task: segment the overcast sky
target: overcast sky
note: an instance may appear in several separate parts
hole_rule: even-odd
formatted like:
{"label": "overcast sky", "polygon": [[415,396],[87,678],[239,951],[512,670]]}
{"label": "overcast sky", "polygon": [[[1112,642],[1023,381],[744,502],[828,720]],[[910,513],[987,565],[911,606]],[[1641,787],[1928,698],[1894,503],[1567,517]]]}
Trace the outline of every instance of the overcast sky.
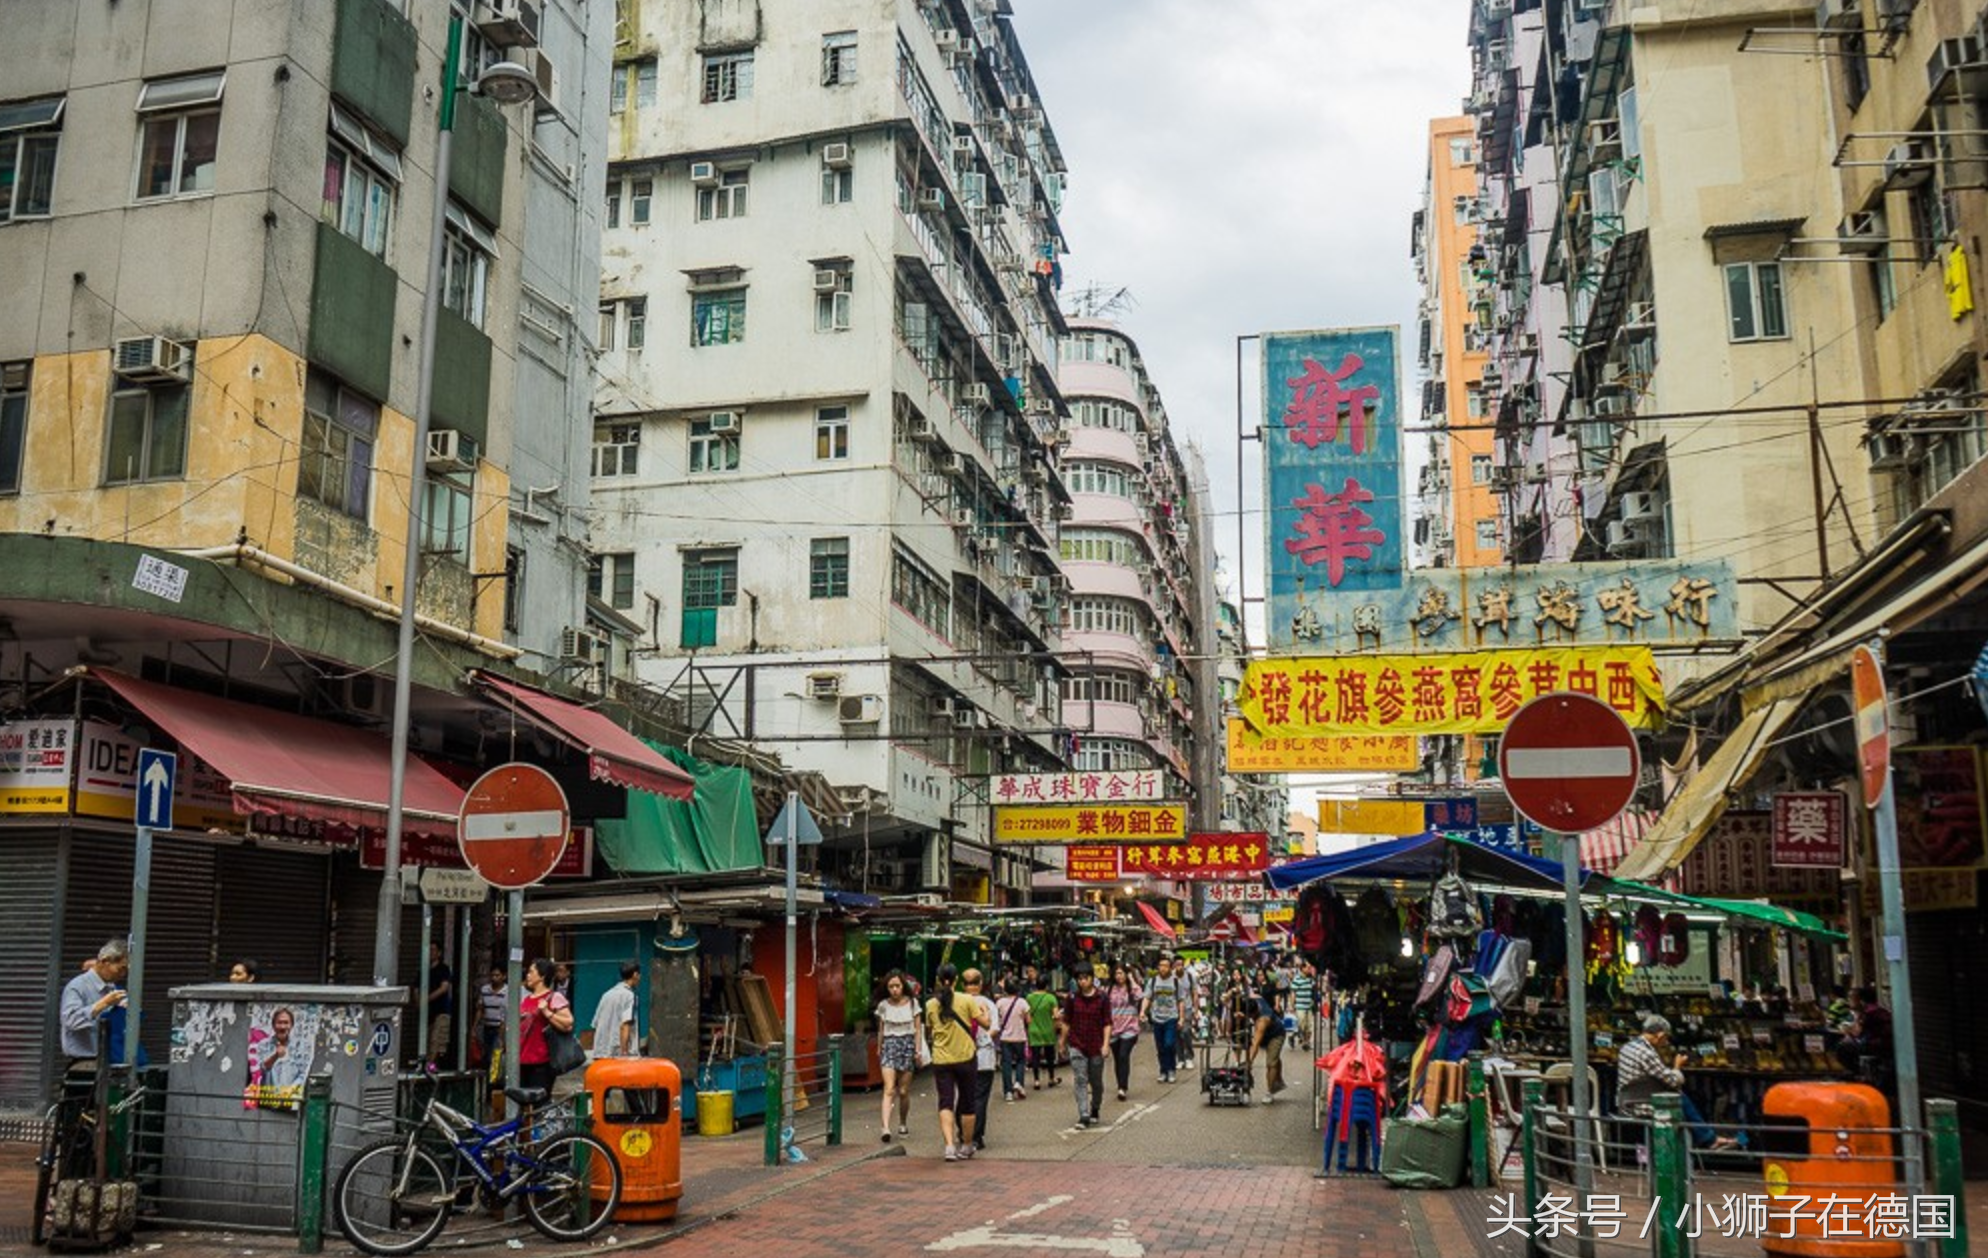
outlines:
{"label": "overcast sky", "polygon": [[[1089,285],[1130,289],[1132,307],[1117,317],[1140,347],[1180,442],[1197,441],[1207,457],[1216,501],[1215,543],[1232,573],[1236,548],[1236,337],[1249,332],[1400,323],[1404,330],[1404,371],[1410,371],[1417,290],[1409,257],[1410,217],[1424,193],[1428,121],[1457,113],[1468,89],[1467,0],[1015,0],[1016,28],[1070,171],[1062,221],[1069,240],[1064,300]],[[1245,454],[1250,596],[1260,595],[1261,467],[1254,445]],[[1253,357],[1245,373],[1254,410]]]}

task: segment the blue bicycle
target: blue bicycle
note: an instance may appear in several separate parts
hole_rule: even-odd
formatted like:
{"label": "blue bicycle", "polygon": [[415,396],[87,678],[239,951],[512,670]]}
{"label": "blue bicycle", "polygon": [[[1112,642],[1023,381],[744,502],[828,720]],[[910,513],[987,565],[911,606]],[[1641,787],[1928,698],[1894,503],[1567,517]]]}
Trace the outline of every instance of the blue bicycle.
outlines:
{"label": "blue bicycle", "polygon": [[[334,1214],[341,1232],[364,1253],[385,1256],[415,1254],[444,1230],[453,1209],[479,1194],[496,1209],[518,1201],[535,1230],[556,1241],[583,1241],[593,1236],[608,1224],[622,1192],[621,1169],[609,1147],[592,1136],[570,1131],[531,1133],[530,1126],[545,1127],[545,1117],[522,1116],[488,1127],[431,1097],[419,1122],[404,1135],[378,1141],[360,1150],[342,1170],[334,1190]],[[504,1094],[527,1111],[549,1099],[544,1089],[506,1088]],[[425,1134],[438,1135],[455,1157],[447,1170],[432,1143],[422,1143]],[[473,1178],[451,1172],[466,1167]]]}

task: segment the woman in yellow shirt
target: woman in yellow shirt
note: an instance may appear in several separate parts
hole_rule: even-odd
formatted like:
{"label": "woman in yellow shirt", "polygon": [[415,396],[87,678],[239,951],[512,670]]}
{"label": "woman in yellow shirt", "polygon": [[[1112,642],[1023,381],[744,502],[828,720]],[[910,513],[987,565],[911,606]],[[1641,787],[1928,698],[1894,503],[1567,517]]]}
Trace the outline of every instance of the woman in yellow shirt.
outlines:
{"label": "woman in yellow shirt", "polygon": [[935,994],[925,1005],[926,1027],[930,1043],[934,1078],[938,1094],[940,1126],[945,1147],[944,1158],[948,1161],[968,1160],[973,1156],[975,1090],[977,1085],[976,1036],[979,1002],[955,989],[959,971],[949,964],[941,966],[935,976]]}

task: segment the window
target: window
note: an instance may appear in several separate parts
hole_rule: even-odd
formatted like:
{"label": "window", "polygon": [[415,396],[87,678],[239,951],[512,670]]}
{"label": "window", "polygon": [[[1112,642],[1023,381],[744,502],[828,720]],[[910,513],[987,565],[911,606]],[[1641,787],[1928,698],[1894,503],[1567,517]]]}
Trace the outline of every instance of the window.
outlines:
{"label": "window", "polygon": [[65,98],[57,97],[0,105],[0,224],[17,218],[45,216],[50,213],[61,116],[64,110]]}
{"label": "window", "polygon": [[1725,267],[1729,313],[1729,340],[1736,342],[1785,338],[1788,334],[1780,267],[1778,263],[1768,262],[1752,263],[1732,263]]}
{"label": "window", "polygon": [[942,637],[948,633],[950,602],[948,588],[921,563],[902,551],[893,551],[892,601],[909,615]]}
{"label": "window", "polygon": [[631,225],[638,226],[647,225],[651,220],[651,213],[653,193],[653,180],[645,178],[631,180],[631,191],[629,220]]}
{"label": "window", "polygon": [[24,454],[24,444],[31,374],[31,363],[24,361],[0,364],[0,494],[17,494],[21,488]]}
{"label": "window", "polygon": [[1062,683],[1062,699],[1073,702],[1090,702],[1097,701],[1130,704],[1138,703],[1151,689],[1151,683],[1146,677],[1120,673],[1101,672],[1094,674],[1066,678]]}
{"label": "window", "polygon": [[641,426],[638,421],[597,425],[594,430],[592,472],[595,477],[633,476],[639,471],[639,449]]}
{"label": "window", "polygon": [[1065,465],[1064,473],[1067,486],[1072,493],[1092,493],[1128,497],[1132,495],[1133,478],[1125,469],[1118,465],[1093,462],[1074,462]]}
{"label": "window", "polygon": [[385,258],[396,189],[402,173],[399,155],[373,136],[335,104],[331,107],[330,130],[324,173],[321,218],[377,257]]}
{"label": "window", "polygon": [[137,108],[142,120],[137,195],[140,200],[213,191],[220,111],[225,74],[220,70],[144,83]]}
{"label": "window", "polygon": [[843,460],[849,458],[849,427],[848,408],[844,406],[818,408],[815,427],[815,458],[822,461]]}
{"label": "window", "polygon": [[746,213],[749,172],[745,167],[718,171],[718,184],[698,188],[697,196],[697,221],[744,217]]}
{"label": "window", "polygon": [[736,343],[744,340],[746,313],[746,291],[744,287],[693,291],[691,344],[698,347]]}
{"label": "window", "polygon": [[1475,455],[1470,456],[1471,484],[1480,486],[1489,484],[1492,479],[1493,455]]}
{"label": "window", "polygon": [[1129,535],[1111,530],[1065,527],[1059,534],[1059,554],[1065,560],[1103,562],[1129,567],[1135,567],[1146,563],[1146,555],[1142,546]]}
{"label": "window", "polygon": [[629,610],[635,606],[635,558],[633,552],[618,552],[597,555],[590,560],[588,576],[588,595],[618,610]]}
{"label": "window", "polygon": [[658,64],[654,57],[616,64],[613,68],[610,91],[610,113],[621,113],[627,109],[632,95],[634,107],[643,108],[654,106],[657,99]]}
{"label": "window", "polygon": [[373,401],[342,386],[332,377],[314,369],[308,372],[298,475],[298,494],[360,520],[367,519],[373,452],[378,433],[379,407]]}
{"label": "window", "polygon": [[812,599],[846,598],[849,594],[849,542],[847,538],[814,539],[811,543],[809,595]]}
{"label": "window", "polygon": [[1139,605],[1128,599],[1109,597],[1082,597],[1072,599],[1069,604],[1070,618],[1069,628],[1079,631],[1107,632],[1142,638],[1143,618]]}
{"label": "window", "polygon": [[443,306],[479,329],[484,326],[490,265],[496,254],[495,237],[489,230],[451,201],[445,208],[446,217],[443,279]]}
{"label": "window", "polygon": [[816,331],[821,332],[848,331],[852,326],[853,278],[850,268],[845,264],[819,267],[815,271],[816,315]]}
{"label": "window", "polygon": [[748,52],[708,55],[703,58],[703,84],[701,100],[704,104],[748,99],[752,96],[753,76],[753,53]]}
{"label": "window", "polygon": [[119,379],[115,381],[111,404],[104,479],[106,484],[125,484],[178,478],[184,476],[190,388],[184,383],[146,387]]}
{"label": "window", "polygon": [[424,504],[422,524],[422,546],[424,551],[448,556],[467,567],[470,562],[470,537],[473,502],[473,472],[430,472],[424,482]]}
{"label": "window", "polygon": [[1498,543],[1498,524],[1496,519],[1480,519],[1475,522],[1475,534],[1476,546],[1481,550],[1497,549]]}
{"label": "window", "polygon": [[1483,386],[1479,383],[1467,383],[1465,387],[1466,401],[1466,415],[1471,418],[1478,418],[1484,415],[1484,406],[1485,396]]}
{"label": "window", "polygon": [[1141,431],[1139,416],[1130,406],[1115,402],[1102,400],[1081,400],[1073,403],[1072,410],[1076,424],[1081,427],[1105,428],[1126,433],[1137,434]]}
{"label": "window", "polygon": [[689,471],[693,474],[733,471],[739,468],[741,447],[738,416],[734,413],[719,413],[707,418],[690,421]]}
{"label": "window", "polygon": [[1873,257],[1867,268],[1877,311],[1878,319],[1881,323],[1896,308],[1898,297],[1891,255],[1891,245],[1887,242]]}
{"label": "window", "polygon": [[611,229],[621,226],[621,212],[624,189],[622,180],[608,180],[605,197],[605,226]]}
{"label": "window", "polygon": [[1947,213],[1947,207],[1936,180],[1926,180],[1908,192],[1907,201],[1916,253],[1921,268],[1942,260],[1944,256],[1940,246],[1950,233],[1952,220]]}
{"label": "window", "polygon": [[526,551],[516,547],[507,547],[504,574],[504,593],[503,622],[505,631],[515,633],[520,632],[525,595]]}
{"label": "window", "polygon": [[1123,772],[1136,771],[1156,767],[1153,758],[1143,745],[1129,740],[1085,737],[1082,741],[1072,762],[1073,769],[1086,772]]}
{"label": "window", "polygon": [[597,309],[599,317],[597,339],[598,348],[604,351],[610,351],[616,348],[618,341],[618,326],[619,316],[618,303],[614,301],[602,301]]}
{"label": "window", "polygon": [[738,592],[738,550],[734,548],[684,551],[683,606],[692,611],[736,605]]}
{"label": "window", "polygon": [[825,166],[822,175],[822,204],[827,205],[847,204],[853,200],[853,170],[849,164],[838,166]]}
{"label": "window", "polygon": [[1450,161],[1453,166],[1461,166],[1473,164],[1475,160],[1474,144],[1468,138],[1454,137],[1449,140],[1449,149]]}
{"label": "window", "polygon": [[607,301],[602,304],[601,349],[612,350],[618,343],[630,352],[642,350],[646,343],[646,297],[631,297]]}
{"label": "window", "polygon": [[1871,87],[1871,77],[1868,47],[1863,30],[1841,32],[1838,38],[1837,47],[1844,73],[1844,102],[1847,109],[1854,114],[1868,95]]}
{"label": "window", "polygon": [[850,85],[856,81],[857,34],[853,30],[823,35],[822,47],[822,85],[827,86]]}

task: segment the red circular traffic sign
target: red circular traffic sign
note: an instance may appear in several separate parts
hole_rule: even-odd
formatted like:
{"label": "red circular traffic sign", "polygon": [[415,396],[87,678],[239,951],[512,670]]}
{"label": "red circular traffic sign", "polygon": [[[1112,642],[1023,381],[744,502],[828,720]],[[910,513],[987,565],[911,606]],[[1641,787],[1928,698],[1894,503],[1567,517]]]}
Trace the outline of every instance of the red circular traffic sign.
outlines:
{"label": "red circular traffic sign", "polygon": [[1578,833],[1602,827],[1620,814],[1634,796],[1640,777],[1640,755],[1631,729],[1617,712],[1598,698],[1575,692],[1556,692],[1536,697],[1518,710],[1508,723],[1499,747],[1500,777],[1516,811],[1548,831]]}
{"label": "red circular traffic sign", "polygon": [[566,846],[570,831],[570,810],[562,788],[546,771],[531,764],[511,763],[488,770],[469,788],[458,817],[458,847],[468,866],[497,889],[520,890],[539,883],[555,868]]}
{"label": "red circular traffic sign", "polygon": [[1865,805],[1875,810],[1884,791],[1890,770],[1891,751],[1886,689],[1881,666],[1876,654],[1869,646],[1858,645],[1851,654],[1851,671],[1860,779]]}

